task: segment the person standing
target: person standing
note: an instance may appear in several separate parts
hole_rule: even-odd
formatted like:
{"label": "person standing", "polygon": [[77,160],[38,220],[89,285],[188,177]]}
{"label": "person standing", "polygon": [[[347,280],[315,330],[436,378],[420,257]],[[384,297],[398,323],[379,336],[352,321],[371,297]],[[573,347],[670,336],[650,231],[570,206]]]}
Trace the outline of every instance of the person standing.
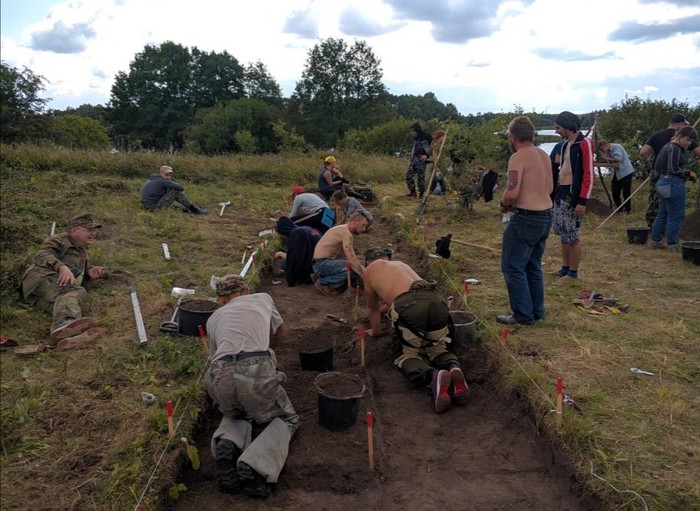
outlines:
{"label": "person standing", "polygon": [[508,127],[509,144],[513,153],[508,164],[508,183],[499,204],[500,213],[513,212],[503,235],[501,268],[508,291],[511,314],[497,316],[497,322],[505,324],[531,324],[545,318],[544,295],[544,284],[541,263],[551,224],[552,201],[550,196],[553,186],[551,162],[546,152],[534,145],[535,127],[527,116],[518,116],[511,121]]}
{"label": "person standing", "polygon": [[[299,427],[299,417],[280,383],[286,380],[284,373],[278,371],[273,349],[286,338],[287,329],[270,295],[266,293],[251,293],[243,277],[230,273],[217,282],[216,291],[221,307],[212,314],[206,324],[210,347],[209,359],[211,363],[204,378],[204,384],[211,397],[218,405],[223,417],[212,438],[211,447],[216,463],[215,477],[220,490],[229,493],[245,493],[250,496],[264,498],[271,494],[270,484],[276,483],[288,456],[289,443]],[[254,438],[253,423],[265,428]]]}
{"label": "person standing", "polygon": [[566,283],[574,281],[578,278],[578,270],[582,252],[582,246],[580,236],[580,225],[586,211],[587,202],[591,194],[594,179],[593,150],[591,141],[580,132],[580,123],[578,116],[568,111],[563,111],[555,119],[555,131],[565,140],[560,155],[560,171],[557,187],[555,191],[552,224],[554,232],[561,238],[562,250],[562,267],[554,274],[560,276],[559,283]]}
{"label": "person standing", "polygon": [[654,168],[660,175],[656,188],[659,198],[659,210],[651,230],[651,247],[656,248],[663,248],[661,241],[665,232],[667,243],[667,249],[678,250],[680,233],[685,215],[686,201],[686,190],[685,183],[689,178],[695,180],[698,176],[693,172],[682,168],[683,151],[689,148],[693,141],[697,141],[698,136],[696,131],[690,126],[684,126],[678,130],[669,143],[664,146],[658,154],[655,161]]}
{"label": "person standing", "polygon": [[314,286],[325,295],[337,294],[345,289],[348,276],[348,265],[349,265],[351,283],[357,283],[362,276],[364,268],[359,262],[355,253],[353,235],[366,232],[369,224],[368,218],[359,211],[352,214],[346,224],[336,225],[327,231],[315,246],[312,263],[315,274]]}
{"label": "person standing", "polygon": [[425,171],[428,158],[431,153],[432,136],[423,130],[417,121],[411,127],[411,131],[413,135],[413,143],[411,152],[409,168],[406,174],[406,182],[409,192],[407,197],[416,197],[416,182],[417,180],[418,198],[422,198],[425,191]]}
{"label": "person standing", "polygon": [[392,323],[394,356],[394,365],[418,388],[429,388],[435,413],[445,413],[451,404],[462,405],[467,404],[469,391],[464,375],[456,355],[448,350],[447,346],[451,341],[449,334],[449,308],[437,291],[437,283],[423,280],[411,267],[401,261],[389,261],[391,252],[382,246],[365,250],[366,267],[363,278],[370,323],[369,337],[382,336],[381,313],[387,310]]}
{"label": "person standing", "polygon": [[[671,141],[677,130],[689,124],[685,116],[680,113],[676,113],[672,117],[666,129],[660,130],[651,135],[639,152],[640,158],[647,169],[650,169],[650,179],[649,200],[645,218],[649,227],[652,227],[659,209],[659,198],[656,189],[656,185],[660,176],[654,169],[655,160],[651,160],[650,157],[652,150],[656,159],[663,147]],[[687,150],[692,151],[700,159],[700,147],[696,141],[692,141]]]}
{"label": "person standing", "polygon": [[53,318],[50,331],[50,339],[61,351],[82,346],[90,342],[107,330],[98,327],[95,318],[82,316],[82,310],[87,306],[89,301],[84,285],[87,281],[104,277],[104,267],[89,265],[87,248],[93,243],[98,229],[102,227],[88,212],[68,220],[68,232],[51,236],[42,244],[22,279],[22,292],[24,300],[35,308],[51,314]]}
{"label": "person standing", "polygon": [[619,208],[623,202],[622,197],[624,197],[624,206],[619,210],[625,213],[631,213],[631,201],[629,199],[631,195],[631,188],[634,170],[628,154],[622,145],[602,140],[598,142],[597,148],[600,162],[615,163],[619,165],[613,169],[613,175],[611,189],[613,199],[617,208]]}
{"label": "person standing", "polygon": [[160,167],[159,172],[152,174],[144,185],[141,191],[141,202],[144,209],[152,212],[158,209],[170,207],[175,201],[184,207],[186,211],[196,215],[208,215],[208,212],[198,207],[191,203],[184,193],[184,186],[178,183],[172,181],[173,173],[172,167],[164,165]]}

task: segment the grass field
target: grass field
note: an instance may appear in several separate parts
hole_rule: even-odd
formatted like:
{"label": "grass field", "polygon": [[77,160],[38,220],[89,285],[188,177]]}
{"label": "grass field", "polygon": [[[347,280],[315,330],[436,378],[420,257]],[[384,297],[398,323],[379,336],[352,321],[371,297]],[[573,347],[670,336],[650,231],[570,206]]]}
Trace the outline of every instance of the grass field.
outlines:
{"label": "grass field", "polygon": [[[240,270],[243,247],[259,241],[256,232],[271,226],[270,213],[287,205],[292,183],[313,186],[322,155],[212,158],[148,154],[116,155],[3,146],[1,163],[2,335],[28,345],[47,339],[50,318],[19,305],[15,288],[34,253],[56,220],[59,232],[67,217],[90,210],[105,226],[90,251],[92,263],[108,267],[110,278],[91,287],[92,313],[109,332],[94,349],[21,358],[4,349],[1,356],[1,509],[134,509],[161,453],[166,452],[143,500],[142,510],[155,509],[166,490],[178,484],[178,465],[186,456],[183,442],[168,443],[164,406],[145,407],[140,392],[152,392],[162,404],[171,398],[182,421],[178,435],[187,438],[197,421],[197,402],[203,394],[197,379],[205,365],[200,346],[185,346],[157,330],[171,314],[175,303],[169,292],[178,278],[189,278],[205,289],[211,276]],[[436,258],[436,269],[458,297],[465,277],[483,282],[468,289],[464,306],[479,316],[479,335],[505,388],[522,396],[545,433],[570,456],[588,491],[598,494],[614,509],[700,510],[700,429],[700,367],[699,268],[681,260],[680,254],[627,244],[626,227],[643,225],[646,189],[634,198],[632,216],[616,216],[597,230],[604,217],[588,214],[583,227],[584,252],[579,286],[555,286],[551,275],[546,278],[547,321],[513,330],[504,344],[495,317],[509,308],[496,251],[456,244],[444,269]],[[457,196],[431,199],[421,224],[414,226],[416,203],[403,198],[405,160],[340,153],[341,168],[352,179],[370,183],[380,199],[375,213],[394,217],[405,236],[433,253],[435,240],[448,233],[471,244],[499,249],[503,225],[495,203],[477,202],[471,212],[459,205]],[[139,208],[138,191],[148,175],[164,163],[171,164],[191,199],[212,212],[209,217],[193,217],[173,210],[150,214]],[[580,288],[619,298],[630,307],[628,313],[593,315],[573,305]],[[139,348],[128,290],[136,288],[151,342]],[[551,411],[558,376],[579,410],[567,406],[559,420]],[[552,273],[560,263],[559,239],[552,236],[545,254],[545,273]],[[258,259],[257,271],[265,269],[275,246],[271,243]],[[223,217],[218,216],[218,202],[232,200]],[[160,243],[168,241],[172,259],[165,261]],[[652,371],[654,376],[632,374],[631,367]]]}

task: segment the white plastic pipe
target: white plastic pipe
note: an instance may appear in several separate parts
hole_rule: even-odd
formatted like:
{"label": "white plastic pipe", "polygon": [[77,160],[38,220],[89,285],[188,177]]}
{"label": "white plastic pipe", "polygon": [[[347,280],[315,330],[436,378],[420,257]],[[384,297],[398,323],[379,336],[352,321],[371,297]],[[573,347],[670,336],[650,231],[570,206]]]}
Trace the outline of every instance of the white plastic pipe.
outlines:
{"label": "white plastic pipe", "polygon": [[134,314],[138,335],[140,345],[145,345],[148,341],[143,320],[138,299],[137,294],[135,289],[131,289],[130,293]]}

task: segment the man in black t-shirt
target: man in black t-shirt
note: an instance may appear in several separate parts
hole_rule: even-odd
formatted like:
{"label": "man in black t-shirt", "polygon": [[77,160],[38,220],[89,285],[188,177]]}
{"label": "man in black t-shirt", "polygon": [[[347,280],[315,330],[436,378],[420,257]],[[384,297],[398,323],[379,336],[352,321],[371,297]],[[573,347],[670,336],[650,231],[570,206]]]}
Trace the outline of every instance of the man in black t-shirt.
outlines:
{"label": "man in black t-shirt", "polygon": [[[678,129],[689,124],[686,118],[683,114],[678,113],[673,115],[667,128],[658,131],[651,135],[639,152],[640,157],[646,168],[650,170],[650,176],[649,203],[645,217],[649,228],[653,225],[656,216],[658,212],[659,203],[655,185],[659,178],[655,173],[653,169],[653,162],[649,157],[652,150],[655,158],[664,146],[669,143]],[[700,159],[700,146],[694,140],[688,148]]]}

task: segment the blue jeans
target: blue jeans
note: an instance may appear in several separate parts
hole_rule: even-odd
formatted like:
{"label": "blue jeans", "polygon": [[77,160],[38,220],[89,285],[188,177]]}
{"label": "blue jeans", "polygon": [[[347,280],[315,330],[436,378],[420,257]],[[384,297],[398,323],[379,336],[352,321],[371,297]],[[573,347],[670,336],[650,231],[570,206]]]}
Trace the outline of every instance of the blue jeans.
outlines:
{"label": "blue jeans", "polygon": [[541,266],[541,261],[552,220],[550,211],[525,213],[516,211],[512,216],[503,235],[501,268],[508,291],[510,306],[515,320],[520,323],[529,324],[545,317],[544,298],[544,282]]}
{"label": "blue jeans", "polygon": [[653,242],[661,242],[665,231],[668,247],[678,246],[680,233],[685,214],[686,193],[685,180],[679,177],[667,176],[662,176],[656,184],[656,189],[659,199],[659,210],[652,227],[651,235]]}

